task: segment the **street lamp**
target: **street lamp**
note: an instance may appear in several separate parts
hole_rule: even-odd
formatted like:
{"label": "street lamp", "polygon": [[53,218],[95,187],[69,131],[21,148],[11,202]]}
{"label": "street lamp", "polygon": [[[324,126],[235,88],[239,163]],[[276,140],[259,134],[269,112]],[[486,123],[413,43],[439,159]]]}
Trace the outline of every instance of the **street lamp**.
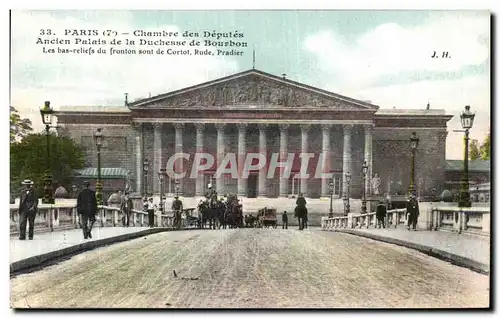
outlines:
{"label": "street lamp", "polygon": [[97,171],[98,173],[96,185],[96,200],[98,205],[102,205],[102,191],[101,170],[101,148],[103,144],[103,138],[102,129],[98,128],[96,132],[94,134],[94,138],[97,149],[97,166],[98,164]]}
{"label": "street lamp", "polygon": [[412,159],[411,164],[410,179],[409,194],[415,194],[415,158],[416,148],[418,147],[419,139],[416,135],[416,132],[412,132],[412,134],[410,138],[410,144],[412,152]]}
{"label": "street lamp", "polygon": [[148,179],[147,178],[149,166],[149,162],[148,159],[145,159],[143,163],[144,177],[144,196],[146,197],[148,196],[147,187],[147,183]]}
{"label": "street lamp", "polygon": [[464,140],[465,145],[464,154],[464,168],[461,185],[458,207],[471,207],[471,203],[469,189],[468,167],[469,137],[469,131],[473,125],[475,114],[470,111],[470,107],[468,104],[460,116],[461,120],[462,127],[465,131]]}
{"label": "street lamp", "polygon": [[362,205],[361,209],[363,214],[367,212],[366,199],[366,178],[369,166],[368,168],[368,166],[365,160],[362,166],[363,180],[363,194]]}
{"label": "street lamp", "polygon": [[179,194],[179,180],[176,179],[175,181],[176,187],[175,185],[176,189],[176,195],[178,198]]}
{"label": "street lamp", "polygon": [[43,178],[44,186],[44,196],[42,199],[42,203],[47,204],[54,204],[54,198],[52,192],[52,176],[51,172],[50,151],[50,130],[52,122],[52,119],[54,111],[50,106],[50,101],[45,101],[44,107],[41,108],[40,111],[43,123],[45,124],[46,140],[46,149],[47,163],[46,172]]}
{"label": "street lamp", "polygon": [[351,176],[350,172],[348,172],[345,174],[345,178],[347,186],[347,192],[345,200],[345,214],[351,213],[350,212],[350,186]]}
{"label": "street lamp", "polygon": [[163,168],[162,167],[158,173],[158,176],[160,184],[160,200],[159,207],[160,213],[163,213],[163,208],[164,210],[163,203],[163,182],[164,178],[166,174],[166,169]]}
{"label": "street lamp", "polygon": [[333,218],[333,209],[332,205],[333,197],[334,183],[332,179],[330,183],[329,182],[330,192],[330,205],[329,214],[329,218]]}

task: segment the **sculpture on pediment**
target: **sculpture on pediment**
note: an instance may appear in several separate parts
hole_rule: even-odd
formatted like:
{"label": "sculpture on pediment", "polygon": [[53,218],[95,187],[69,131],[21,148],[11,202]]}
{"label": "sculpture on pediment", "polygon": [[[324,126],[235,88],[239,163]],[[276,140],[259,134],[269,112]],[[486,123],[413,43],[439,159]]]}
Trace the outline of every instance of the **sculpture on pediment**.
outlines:
{"label": "sculpture on pediment", "polygon": [[208,89],[206,92],[205,99],[207,104],[213,106],[215,105],[216,99],[216,90],[214,89]]}

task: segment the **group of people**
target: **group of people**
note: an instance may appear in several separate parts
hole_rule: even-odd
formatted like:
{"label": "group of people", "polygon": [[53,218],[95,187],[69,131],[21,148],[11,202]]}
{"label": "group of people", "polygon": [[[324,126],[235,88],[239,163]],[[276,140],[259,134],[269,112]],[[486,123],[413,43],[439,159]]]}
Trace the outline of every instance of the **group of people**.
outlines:
{"label": "group of people", "polygon": [[[415,194],[411,193],[406,203],[406,209],[407,229],[417,231],[417,226],[419,214],[419,208],[418,201]],[[387,214],[387,209],[388,203],[383,200],[380,200],[377,206],[376,211],[376,218],[377,222],[376,227],[385,228],[385,221]]]}
{"label": "group of people", "polygon": [[[149,199],[145,197],[143,200],[143,209],[148,215],[148,226],[151,228],[155,226],[155,220],[154,216],[159,209],[158,205],[154,203],[152,196]],[[174,227],[180,227],[183,217],[185,218],[185,215],[183,213],[183,206],[182,202],[176,194],[173,201],[171,208],[173,212],[174,216]]]}

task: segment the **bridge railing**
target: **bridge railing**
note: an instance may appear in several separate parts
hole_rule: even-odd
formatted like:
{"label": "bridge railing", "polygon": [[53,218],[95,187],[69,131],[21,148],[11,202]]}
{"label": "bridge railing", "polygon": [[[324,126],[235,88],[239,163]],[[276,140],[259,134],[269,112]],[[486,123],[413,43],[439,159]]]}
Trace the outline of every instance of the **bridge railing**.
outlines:
{"label": "bridge railing", "polygon": [[464,208],[449,206],[437,206],[432,209],[431,222],[431,230],[443,230],[461,233],[468,233],[482,235],[490,235],[491,226],[490,219],[490,207],[476,207]]}
{"label": "bridge railing", "polygon": [[[57,204],[53,205],[39,204],[34,223],[36,233],[80,228],[81,227],[75,204]],[[119,207],[102,206],[98,206],[98,212],[94,226],[101,227],[111,227],[122,226],[122,220],[123,214]],[[148,217],[147,212],[133,209],[130,218],[130,226],[143,227],[148,225]],[[167,210],[160,215],[159,210],[155,214],[155,222],[157,226],[168,227],[172,227],[174,223],[173,211]],[[19,220],[18,206],[14,204],[10,204],[10,235],[18,235],[20,218]]]}
{"label": "bridge railing", "polygon": [[[375,211],[370,213],[362,214],[349,213],[347,216],[341,216],[329,218],[325,217],[322,218],[321,223],[322,228],[327,229],[335,229],[342,228],[346,229],[361,228],[366,228],[375,227],[377,223]],[[396,227],[406,221],[406,209],[396,209],[392,210],[388,210],[386,218],[387,222],[387,226]]]}

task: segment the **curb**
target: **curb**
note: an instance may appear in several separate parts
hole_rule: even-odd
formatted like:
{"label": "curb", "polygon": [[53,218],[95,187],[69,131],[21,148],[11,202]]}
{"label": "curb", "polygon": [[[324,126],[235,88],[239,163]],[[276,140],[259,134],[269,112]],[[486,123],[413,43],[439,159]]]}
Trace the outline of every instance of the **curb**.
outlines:
{"label": "curb", "polygon": [[163,232],[184,230],[197,230],[194,228],[184,229],[162,228],[153,228],[136,232],[124,234],[108,238],[84,242],[84,243],[71,246],[58,250],[16,261],[10,264],[10,274],[40,266],[50,261],[70,255],[78,254],[96,248],[137,238],[149,235]]}
{"label": "curb", "polygon": [[467,268],[480,274],[489,275],[490,269],[489,265],[455,254],[445,251],[420,244],[383,236],[370,233],[361,232],[353,230],[344,230],[342,229],[334,231],[359,236],[401,246],[413,249],[433,257],[449,262],[454,265]]}

